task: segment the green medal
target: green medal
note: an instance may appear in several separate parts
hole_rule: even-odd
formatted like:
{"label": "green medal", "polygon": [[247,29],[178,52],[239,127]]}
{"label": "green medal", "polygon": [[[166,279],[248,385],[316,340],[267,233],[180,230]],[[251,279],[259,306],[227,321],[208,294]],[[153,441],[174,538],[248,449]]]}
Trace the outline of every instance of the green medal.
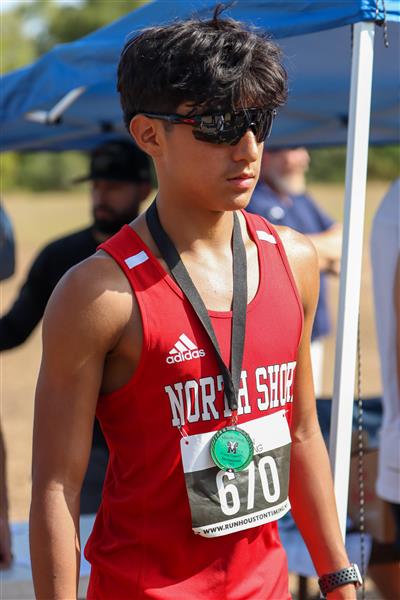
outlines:
{"label": "green medal", "polygon": [[231,348],[231,372],[224,362],[208,311],[185,266],[176,248],[161,224],[155,201],[146,212],[146,220],[149,230],[173,276],[189,302],[204,328],[215,351],[215,355],[223,377],[224,385],[224,391],[229,407],[232,412],[232,424],[216,432],[211,441],[210,453],[214,462],[220,469],[228,471],[240,471],[246,468],[254,457],[254,450],[252,440],[245,431],[236,427],[238,399],[244,350],[248,296],[247,289],[247,265],[246,248],[242,237],[240,222],[236,212],[233,212],[233,225],[232,238],[233,272],[232,323]]}
{"label": "green medal", "polygon": [[215,464],[221,469],[227,471],[240,471],[245,469],[253,459],[254,453],[253,443],[249,435],[242,429],[234,427],[225,427],[217,432],[213,437],[211,441],[210,452],[212,458]]}

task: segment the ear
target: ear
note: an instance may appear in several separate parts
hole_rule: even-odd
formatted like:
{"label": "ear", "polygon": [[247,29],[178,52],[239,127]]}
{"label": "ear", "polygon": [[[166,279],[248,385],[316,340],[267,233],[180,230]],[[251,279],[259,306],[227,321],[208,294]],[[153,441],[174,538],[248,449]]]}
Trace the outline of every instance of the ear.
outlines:
{"label": "ear", "polygon": [[162,136],[161,125],[160,121],[138,114],[131,120],[129,128],[131,134],[139,148],[152,157],[155,158],[161,155],[162,153],[160,141]]}

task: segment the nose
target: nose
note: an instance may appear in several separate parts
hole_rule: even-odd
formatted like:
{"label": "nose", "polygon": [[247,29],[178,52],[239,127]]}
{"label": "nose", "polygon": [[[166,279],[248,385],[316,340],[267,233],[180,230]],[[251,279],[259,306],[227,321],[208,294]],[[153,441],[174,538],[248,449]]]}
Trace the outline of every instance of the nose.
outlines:
{"label": "nose", "polygon": [[248,129],[236,145],[232,146],[232,153],[234,160],[239,161],[245,160],[248,164],[254,162],[258,159],[262,144],[259,144],[256,139],[255,135],[251,129]]}

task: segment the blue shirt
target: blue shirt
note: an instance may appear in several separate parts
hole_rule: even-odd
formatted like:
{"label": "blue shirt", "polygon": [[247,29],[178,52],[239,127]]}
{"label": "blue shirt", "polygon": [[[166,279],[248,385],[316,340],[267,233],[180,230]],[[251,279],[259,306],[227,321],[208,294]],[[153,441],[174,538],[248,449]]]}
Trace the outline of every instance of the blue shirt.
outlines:
{"label": "blue shirt", "polygon": [[[282,225],[290,227],[304,234],[319,233],[328,230],[335,222],[319,208],[308,195],[304,194],[289,197],[289,202],[283,202],[267,184],[259,182],[254,191],[247,209],[249,212],[261,215],[274,225]],[[327,304],[326,274],[320,273],[320,293],[312,333],[313,340],[328,334],[330,330],[330,322]]]}
{"label": "blue shirt", "polygon": [[15,270],[15,245],[13,229],[10,219],[1,203],[0,206],[0,282],[12,276]]}

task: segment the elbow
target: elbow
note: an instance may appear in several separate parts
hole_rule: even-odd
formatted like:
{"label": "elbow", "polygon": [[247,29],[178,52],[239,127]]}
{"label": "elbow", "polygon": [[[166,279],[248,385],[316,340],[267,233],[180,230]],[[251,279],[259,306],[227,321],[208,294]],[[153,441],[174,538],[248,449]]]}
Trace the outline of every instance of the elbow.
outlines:
{"label": "elbow", "polygon": [[322,438],[322,434],[318,422],[312,426],[304,427],[300,427],[295,430],[291,432],[292,442],[293,447],[299,444],[307,443],[313,440],[318,437]]}
{"label": "elbow", "polygon": [[32,481],[32,486],[30,510],[30,521],[52,518],[56,514],[61,514],[66,511],[73,516],[74,520],[79,517],[80,499],[80,490],[70,488],[64,484],[53,482],[45,482],[37,479]]}

